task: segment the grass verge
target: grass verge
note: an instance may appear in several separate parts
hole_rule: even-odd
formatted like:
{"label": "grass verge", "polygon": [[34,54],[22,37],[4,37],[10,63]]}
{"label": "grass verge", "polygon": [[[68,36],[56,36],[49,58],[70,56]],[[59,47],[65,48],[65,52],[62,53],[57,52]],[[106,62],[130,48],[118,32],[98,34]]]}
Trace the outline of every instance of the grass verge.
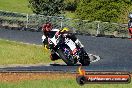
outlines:
{"label": "grass verge", "polygon": [[51,61],[49,57],[49,51],[44,50],[43,46],[39,46],[35,45],[26,44],[10,41],[8,41],[0,39],[0,65],[4,65],[15,64],[31,64],[46,63],[50,63]]}
{"label": "grass verge", "polygon": [[0,0],[0,10],[9,11],[17,12],[24,13],[32,13],[32,11],[29,7],[28,9],[28,3],[29,5],[28,0]]}

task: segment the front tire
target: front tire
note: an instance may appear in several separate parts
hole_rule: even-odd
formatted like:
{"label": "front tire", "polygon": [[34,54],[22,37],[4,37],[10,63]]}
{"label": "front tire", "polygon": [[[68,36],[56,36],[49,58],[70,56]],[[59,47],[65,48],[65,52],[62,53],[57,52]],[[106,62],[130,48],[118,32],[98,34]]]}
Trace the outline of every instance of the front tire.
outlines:
{"label": "front tire", "polygon": [[90,62],[90,59],[87,53],[85,52],[87,51],[82,50],[82,52],[80,56],[80,62],[82,65],[83,66],[89,66]]}

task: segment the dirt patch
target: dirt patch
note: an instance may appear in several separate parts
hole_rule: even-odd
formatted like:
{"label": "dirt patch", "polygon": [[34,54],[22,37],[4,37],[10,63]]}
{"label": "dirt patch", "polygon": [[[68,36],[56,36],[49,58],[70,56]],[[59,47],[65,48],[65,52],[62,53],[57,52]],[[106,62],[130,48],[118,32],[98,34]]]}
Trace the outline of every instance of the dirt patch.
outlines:
{"label": "dirt patch", "polygon": [[71,78],[75,79],[76,75],[76,74],[61,73],[0,73],[0,82],[17,82],[27,80],[45,80],[43,79],[50,80],[56,80],[59,79],[57,80],[62,79],[71,79]]}

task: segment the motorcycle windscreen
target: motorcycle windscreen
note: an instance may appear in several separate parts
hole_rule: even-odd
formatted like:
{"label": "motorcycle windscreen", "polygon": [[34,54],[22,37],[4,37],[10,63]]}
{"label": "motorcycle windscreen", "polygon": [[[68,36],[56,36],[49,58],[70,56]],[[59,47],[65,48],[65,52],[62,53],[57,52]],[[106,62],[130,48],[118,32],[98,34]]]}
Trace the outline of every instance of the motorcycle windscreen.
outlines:
{"label": "motorcycle windscreen", "polygon": [[70,48],[72,51],[77,48],[76,47],[76,46],[74,42],[70,39],[66,39],[66,43]]}
{"label": "motorcycle windscreen", "polygon": [[49,32],[48,36],[49,38],[53,38],[55,35],[56,31],[52,31],[50,32]]}
{"label": "motorcycle windscreen", "polygon": [[52,41],[52,44],[53,42],[56,47],[57,43],[56,41],[58,40],[55,38],[55,36],[52,38],[49,39]]}

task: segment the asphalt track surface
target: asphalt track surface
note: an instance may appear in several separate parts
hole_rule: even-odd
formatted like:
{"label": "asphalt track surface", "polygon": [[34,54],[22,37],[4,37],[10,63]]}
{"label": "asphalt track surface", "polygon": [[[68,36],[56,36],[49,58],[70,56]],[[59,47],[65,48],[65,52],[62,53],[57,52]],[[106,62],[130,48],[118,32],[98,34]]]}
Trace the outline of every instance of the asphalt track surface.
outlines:
{"label": "asphalt track surface", "polygon": [[[102,58],[99,61],[92,63],[88,66],[84,66],[83,68],[87,71],[127,71],[132,72],[132,40],[127,39],[115,38],[96,37],[94,37],[82,35],[77,35],[77,36],[84,45],[87,52],[93,54],[98,55]],[[16,41],[27,43],[35,44],[40,45],[42,45],[41,39],[42,33],[40,32],[38,32],[22,31],[14,30],[0,29],[0,38],[3,39],[11,40]],[[57,71],[70,72],[74,72],[77,70],[78,66],[67,66],[64,64],[54,64],[50,65],[50,64],[48,65],[28,66],[24,66],[8,67],[0,67],[0,71],[2,72],[3,71]]]}

